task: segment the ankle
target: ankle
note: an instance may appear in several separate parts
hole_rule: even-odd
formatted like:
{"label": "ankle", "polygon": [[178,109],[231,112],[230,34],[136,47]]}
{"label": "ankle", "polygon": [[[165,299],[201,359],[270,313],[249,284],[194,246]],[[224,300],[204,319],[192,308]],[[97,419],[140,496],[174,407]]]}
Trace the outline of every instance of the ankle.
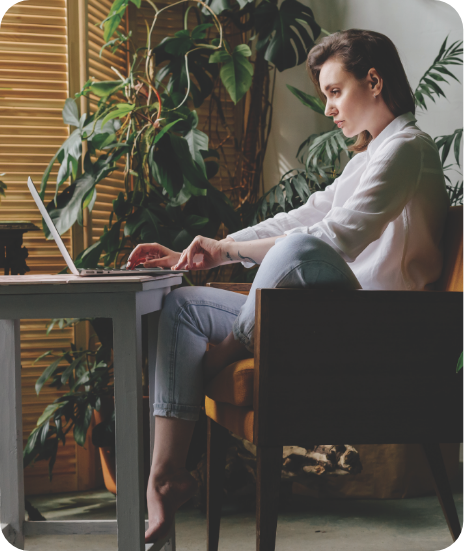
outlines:
{"label": "ankle", "polygon": [[157,467],[150,472],[149,483],[156,485],[159,484],[163,484],[168,481],[180,477],[185,476],[188,472],[185,467],[161,466],[163,467]]}

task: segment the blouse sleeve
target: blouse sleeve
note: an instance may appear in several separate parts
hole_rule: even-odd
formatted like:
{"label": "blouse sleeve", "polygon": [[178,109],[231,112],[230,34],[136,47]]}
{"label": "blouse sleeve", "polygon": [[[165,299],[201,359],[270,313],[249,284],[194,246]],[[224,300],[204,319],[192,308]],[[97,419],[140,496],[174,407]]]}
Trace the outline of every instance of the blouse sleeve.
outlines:
{"label": "blouse sleeve", "polygon": [[302,226],[285,231],[286,236],[295,233],[305,233],[315,235],[329,244],[348,262],[353,262],[360,253],[372,242],[380,237],[389,223],[397,218],[414,194],[421,176],[423,162],[420,137],[413,137],[410,141],[396,140],[390,144],[387,154],[371,160],[361,178],[360,183],[352,195],[342,206],[332,208],[322,220],[310,225]]}
{"label": "blouse sleeve", "polygon": [[[302,224],[314,224],[319,221],[321,221],[330,210],[332,206],[335,191],[339,178],[336,178],[334,182],[323,190],[312,193],[307,202],[297,209],[293,209],[287,213],[282,212],[260,223],[231,234],[228,236],[237,241],[250,241],[275,236],[283,235],[289,230],[301,228]],[[247,268],[251,267],[255,264],[245,261],[241,263]]]}
{"label": "blouse sleeve", "polygon": [[307,202],[299,208],[291,210],[287,213],[281,212],[263,222],[228,235],[236,241],[248,241],[275,236],[283,235],[285,231],[300,227],[303,224],[314,224],[322,219],[331,210],[336,185],[339,177],[333,183],[325,188],[325,190],[312,193]]}

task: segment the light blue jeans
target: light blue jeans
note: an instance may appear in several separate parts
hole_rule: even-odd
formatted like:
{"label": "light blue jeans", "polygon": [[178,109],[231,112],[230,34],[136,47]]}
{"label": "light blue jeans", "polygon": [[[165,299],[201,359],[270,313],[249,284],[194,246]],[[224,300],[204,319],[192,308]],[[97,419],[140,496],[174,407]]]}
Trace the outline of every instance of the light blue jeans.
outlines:
{"label": "light blue jeans", "polygon": [[197,421],[204,398],[204,385],[202,362],[208,342],[219,344],[232,330],[235,338],[242,342],[248,350],[253,351],[253,338],[255,319],[255,291],[259,288],[293,287],[302,288],[318,287],[350,289],[360,289],[361,285],[346,262],[335,250],[322,240],[309,234],[292,234],[278,240],[265,256],[257,273],[248,296],[224,290],[206,287],[185,287],[177,288],[166,296],[159,322],[157,359],[155,374],[155,392],[154,415]]}

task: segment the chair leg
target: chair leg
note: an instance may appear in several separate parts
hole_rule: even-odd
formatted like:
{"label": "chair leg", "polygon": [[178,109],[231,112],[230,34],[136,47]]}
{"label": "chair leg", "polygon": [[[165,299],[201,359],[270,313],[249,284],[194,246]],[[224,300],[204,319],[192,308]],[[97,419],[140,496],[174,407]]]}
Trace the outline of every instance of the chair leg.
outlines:
{"label": "chair leg", "polygon": [[280,482],[281,476],[283,450],[282,446],[273,448],[257,446],[257,456],[256,521],[256,551],[275,551]]}
{"label": "chair leg", "polygon": [[207,551],[218,551],[220,524],[224,487],[225,465],[229,435],[229,431],[208,417],[207,420]]}
{"label": "chair leg", "polygon": [[440,503],[447,523],[454,542],[457,540],[461,532],[461,528],[449,481],[447,476],[444,463],[439,444],[431,443],[424,443],[422,446],[428,461],[433,477],[436,493]]}

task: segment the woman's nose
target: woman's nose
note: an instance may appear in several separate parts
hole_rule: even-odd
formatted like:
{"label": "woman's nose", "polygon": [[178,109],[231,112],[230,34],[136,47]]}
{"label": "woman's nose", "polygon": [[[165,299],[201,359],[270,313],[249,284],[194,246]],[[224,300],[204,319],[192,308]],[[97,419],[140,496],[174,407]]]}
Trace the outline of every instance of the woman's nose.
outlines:
{"label": "woman's nose", "polygon": [[325,116],[331,116],[332,110],[333,112],[333,107],[328,100],[325,107]]}

